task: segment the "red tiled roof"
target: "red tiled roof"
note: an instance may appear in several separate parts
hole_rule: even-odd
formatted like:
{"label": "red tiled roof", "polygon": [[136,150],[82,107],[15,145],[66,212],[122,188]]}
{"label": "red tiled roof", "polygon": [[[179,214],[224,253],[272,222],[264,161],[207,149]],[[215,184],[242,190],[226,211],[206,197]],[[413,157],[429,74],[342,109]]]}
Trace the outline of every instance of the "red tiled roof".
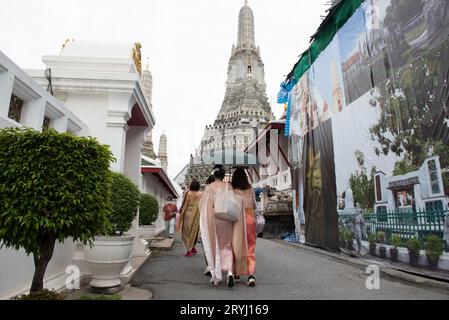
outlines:
{"label": "red tiled roof", "polygon": [[163,169],[159,167],[148,167],[144,166],[140,169],[143,174],[147,173],[152,174],[158,178],[159,180],[166,188],[171,194],[174,198],[179,198],[179,196],[172,183]]}

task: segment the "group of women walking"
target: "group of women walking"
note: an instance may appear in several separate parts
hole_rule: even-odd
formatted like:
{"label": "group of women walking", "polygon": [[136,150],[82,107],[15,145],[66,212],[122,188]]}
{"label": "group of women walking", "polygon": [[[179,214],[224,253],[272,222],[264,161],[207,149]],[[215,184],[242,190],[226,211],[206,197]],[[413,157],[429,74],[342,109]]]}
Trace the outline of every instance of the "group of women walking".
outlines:
{"label": "group of women walking", "polygon": [[[201,187],[199,182],[195,180],[191,182],[190,187],[184,197],[177,228],[187,249],[186,256],[190,257],[198,252],[196,246],[200,233],[207,267],[205,274],[211,276],[210,282],[216,286],[223,280],[223,273],[227,276],[227,287],[233,287],[236,281],[240,281],[240,276],[248,276],[247,286],[255,286],[256,280],[254,275],[256,263],[255,257],[256,233],[256,222],[255,213],[256,203],[255,196],[244,169],[236,168],[230,183],[224,181],[226,174],[224,167],[220,165],[216,165],[213,170],[212,175],[208,180],[208,184],[204,192],[200,191]],[[218,193],[224,190],[231,190],[242,199],[242,207],[240,218],[236,221],[225,220],[215,216],[214,204]]]}

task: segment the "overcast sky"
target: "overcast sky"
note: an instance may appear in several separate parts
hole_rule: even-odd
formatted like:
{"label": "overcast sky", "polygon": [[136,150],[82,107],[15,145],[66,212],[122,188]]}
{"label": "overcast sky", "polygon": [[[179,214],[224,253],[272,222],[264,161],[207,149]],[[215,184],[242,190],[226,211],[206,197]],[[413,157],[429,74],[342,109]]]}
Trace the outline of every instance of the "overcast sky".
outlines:
{"label": "overcast sky", "polygon": [[[22,68],[43,69],[42,55],[58,54],[65,39],[100,41],[142,42],[142,57],[148,57],[154,81],[153,94],[153,106],[156,119],[154,134],[154,145],[158,148],[160,135],[164,132],[168,135],[169,173],[172,178],[188,163],[190,156],[199,145],[206,125],[213,122],[221,106],[224,95],[228,61],[231,53],[232,44],[237,42],[238,14],[244,0],[19,0],[1,0],[0,21],[0,50]],[[308,47],[310,36],[315,32],[321,21],[320,16],[325,13],[327,0],[250,0],[249,3],[255,14],[256,42],[260,47],[262,59],[265,65],[267,92],[274,113],[278,117],[283,113],[282,106],[275,104],[279,85],[298,59],[298,55]]]}

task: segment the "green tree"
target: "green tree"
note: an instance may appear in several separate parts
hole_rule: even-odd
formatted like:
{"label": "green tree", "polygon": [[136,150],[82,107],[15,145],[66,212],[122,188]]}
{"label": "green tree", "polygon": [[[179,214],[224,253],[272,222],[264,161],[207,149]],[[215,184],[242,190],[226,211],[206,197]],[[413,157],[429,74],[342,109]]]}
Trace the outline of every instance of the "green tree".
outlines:
{"label": "green tree", "polygon": [[361,151],[357,150],[355,153],[356,160],[358,164],[360,171],[357,169],[356,173],[351,175],[350,180],[350,186],[352,190],[355,203],[363,209],[369,210],[373,209],[374,205],[375,194],[374,185],[374,176],[377,168],[373,167],[370,174],[368,176],[367,169],[365,166],[365,162],[364,155]]}
{"label": "green tree", "polygon": [[140,192],[138,188],[129,178],[122,174],[114,172],[112,176],[111,195],[112,213],[109,218],[112,228],[109,232],[109,235],[115,235],[117,234],[122,235],[131,228],[132,222],[136,216],[140,201]]}
{"label": "green tree", "polygon": [[142,193],[141,195],[139,215],[139,221],[140,225],[151,225],[157,219],[159,212],[159,204],[157,200],[151,195],[150,194]]}
{"label": "green tree", "polygon": [[29,129],[1,129],[0,134],[0,239],[4,246],[16,249],[23,248],[28,255],[33,254],[35,269],[31,289],[31,293],[43,290],[43,280],[47,266],[53,254],[56,241],[63,242],[67,237],[85,243],[92,243],[94,236],[108,228],[108,217],[110,213],[110,193],[111,175],[109,169],[113,156],[108,146],[102,145],[93,138],[77,137],[68,133],[59,133],[52,129],[39,132]]}
{"label": "green tree", "polygon": [[375,153],[387,155],[391,152],[398,156],[402,156],[404,158],[396,164],[395,173],[405,173],[420,167],[425,159],[434,155],[439,155],[442,168],[449,168],[449,94],[447,81],[449,69],[449,59],[444,58],[449,56],[449,40],[431,50],[394,74],[392,79],[379,87],[380,94],[378,100],[381,107],[381,114],[378,123],[370,129],[373,140],[378,142],[379,146],[375,148]]}

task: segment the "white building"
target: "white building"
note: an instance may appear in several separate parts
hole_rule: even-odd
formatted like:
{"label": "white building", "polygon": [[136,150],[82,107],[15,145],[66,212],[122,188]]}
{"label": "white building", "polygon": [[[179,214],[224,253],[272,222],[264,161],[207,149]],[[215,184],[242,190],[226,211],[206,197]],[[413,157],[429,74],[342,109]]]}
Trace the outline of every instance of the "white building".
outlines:
{"label": "white building", "polygon": [[[0,51],[0,128],[27,126],[41,131],[44,124],[60,132],[70,131],[77,135],[83,136],[89,134],[89,127],[57,99],[45,90]],[[34,268],[33,258],[26,255],[25,251],[2,248],[0,252],[0,299],[6,299],[28,290],[31,284]],[[54,250],[54,257],[48,265],[45,278],[45,286],[59,289],[65,285],[66,273],[66,267],[72,264],[76,246],[69,238],[64,244],[57,243]],[[17,102],[15,106],[13,100]]]}
{"label": "white building", "polygon": [[[102,143],[110,145],[117,160],[113,165],[113,170],[122,172],[138,185],[139,183],[141,159],[141,148],[145,135],[155,124],[155,119],[150,106],[144,94],[141,78],[132,57],[134,44],[125,43],[121,44],[113,43],[89,42],[75,41],[67,44],[59,56],[44,56],[43,61],[47,68],[51,69],[53,89],[56,95],[68,108],[82,119],[89,128],[89,134],[99,139]],[[31,70],[27,72],[39,83],[46,87],[48,82],[41,70]]]}
{"label": "white building", "polygon": [[271,121],[259,134],[256,140],[251,143],[245,152],[256,156],[258,161],[258,165],[250,166],[248,171],[251,182],[254,188],[263,188],[267,186],[277,190],[278,191],[291,192],[292,188],[292,183],[290,165],[288,158],[288,137],[284,137],[285,120]]}
{"label": "white building", "polygon": [[[60,56],[44,56],[43,60],[47,70],[51,69],[51,81],[54,97],[47,90],[50,77],[46,77],[44,70],[30,70],[26,73],[0,52],[0,127],[10,127],[27,126],[40,130],[44,127],[50,127],[62,132],[70,131],[78,135],[96,137],[103,144],[109,145],[117,161],[112,165],[112,169],[125,174],[145,192],[153,193],[161,198],[176,192],[165,179],[166,175],[162,171],[147,178],[147,173],[142,174],[141,149],[145,134],[154,126],[155,121],[147,91],[147,86],[141,81],[140,70],[141,63],[137,58],[140,49],[138,45],[122,43],[78,42],[67,43]],[[0,299],[6,299],[29,290],[34,270],[34,264],[31,256],[27,257],[23,250],[18,251],[2,248],[0,252]],[[81,270],[80,279],[88,274],[85,264],[82,246],[68,239],[62,244],[58,243],[46,272],[44,283],[46,288],[58,290],[65,287],[66,269],[68,265],[77,265]],[[133,250],[133,255],[141,256],[148,253],[143,237],[146,230],[139,229],[137,217],[130,232],[136,234],[136,240]],[[129,276],[133,271],[129,265],[123,270],[123,276]],[[159,191],[158,186],[163,186]]]}
{"label": "white building", "polygon": [[77,135],[88,135],[89,133],[87,125],[61,102],[45,90],[6,56],[0,50],[0,127],[11,127],[28,126],[40,131],[44,125],[54,129],[60,132],[65,132],[69,131]]}
{"label": "white building", "polygon": [[411,172],[404,175],[387,177],[383,172],[378,172],[375,176],[375,212],[379,213],[403,211],[408,211],[419,212],[441,210],[447,210],[448,206],[448,200],[445,194],[439,157],[432,157],[425,160],[421,168],[417,171]]}

